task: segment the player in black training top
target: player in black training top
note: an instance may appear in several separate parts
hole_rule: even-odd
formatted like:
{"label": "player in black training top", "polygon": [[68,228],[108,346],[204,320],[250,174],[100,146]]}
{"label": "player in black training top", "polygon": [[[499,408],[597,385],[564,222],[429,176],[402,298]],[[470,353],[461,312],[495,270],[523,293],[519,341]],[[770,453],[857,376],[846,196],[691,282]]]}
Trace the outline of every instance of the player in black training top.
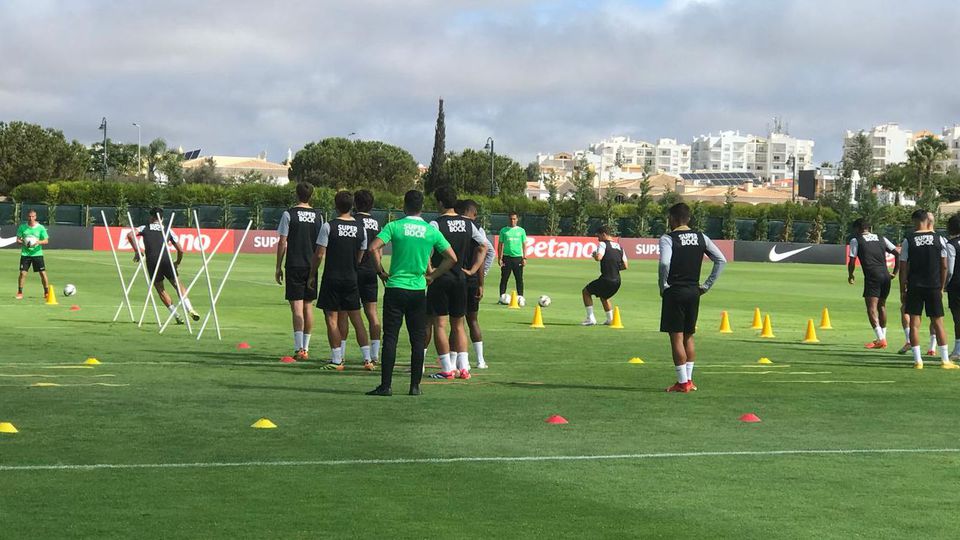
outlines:
{"label": "player in black training top", "polygon": [[629,268],[626,255],[620,244],[611,240],[611,230],[606,226],[601,226],[596,233],[599,243],[597,250],[591,256],[600,263],[601,275],[583,288],[582,295],[587,317],[581,324],[585,326],[592,326],[597,324],[595,317],[592,296],[599,297],[606,315],[605,325],[610,325],[613,320],[613,308],[609,300],[617,293],[621,284],[620,271]]}
{"label": "player in black training top", "polygon": [[367,240],[362,224],[350,214],[355,199],[349,191],[339,191],[334,201],[338,217],[323,224],[319,231],[310,271],[310,286],[315,285],[317,272],[321,262],[326,258],[320,283],[317,306],[324,311],[328,339],[331,350],[331,361],[324,367],[342,371],[344,367],[341,344],[341,333],[338,327],[338,312],[346,312],[355,330],[365,363],[371,362],[369,338],[363,324],[357,274],[360,261],[367,248]]}
{"label": "player in black training top", "polygon": [[[659,243],[659,280],[662,302],[660,331],[669,334],[677,378],[677,383],[668,388],[668,392],[687,392],[698,389],[692,379],[695,356],[694,338],[698,315],[700,296],[708,292],[719,276],[727,260],[707,235],[689,228],[690,208],[685,203],[677,203],[670,208],[668,222],[671,231],[661,237]],[[700,284],[701,267],[705,255],[713,261],[713,268],[707,280]]]}
{"label": "player in black training top", "polygon": [[[487,369],[488,365],[485,360],[482,333],[479,321],[479,306],[484,294],[485,278],[496,256],[494,246],[486,236],[485,232],[477,223],[478,205],[476,201],[471,199],[457,201],[456,212],[473,223],[484,237],[487,249],[481,270],[467,277],[467,306],[465,320],[469,333],[469,337],[473,344],[477,359],[477,369]],[[476,261],[476,249],[470,260],[464,262],[465,267],[472,267]],[[460,354],[466,354],[466,362],[469,366],[469,354],[467,350],[457,351],[459,363]]]}
{"label": "player in black training top", "polygon": [[852,286],[855,282],[855,268],[858,260],[864,277],[863,297],[866,307],[868,319],[875,333],[875,340],[865,345],[869,349],[883,349],[887,347],[886,333],[887,325],[886,301],[890,291],[891,282],[897,275],[899,265],[895,262],[892,274],[887,266],[887,254],[893,254],[897,262],[900,254],[896,246],[883,236],[872,232],[870,222],[863,218],[859,218],[852,223],[856,234],[849,240],[848,283]]}
{"label": "player in black training top", "polygon": [[947,241],[948,277],[946,288],[948,299],[948,306],[951,312],[954,326],[955,343],[949,359],[954,361],[960,358],[960,258],[958,254],[960,250],[960,214],[955,214],[948,219],[947,230],[949,237]]}
{"label": "player in black training top", "polygon": [[[150,210],[150,220],[148,224],[128,233],[128,241],[133,245],[137,243],[135,236],[141,237],[143,241],[143,255],[145,259],[148,276],[153,277],[153,284],[162,302],[175,317],[176,323],[182,325],[183,321],[177,312],[178,305],[174,305],[170,296],[165,289],[164,280],[166,280],[177,290],[184,306],[193,320],[197,322],[201,316],[194,310],[183,286],[179,283],[177,270],[182,260],[183,252],[177,237],[171,230],[168,235],[164,237],[167,230],[164,226],[162,218],[163,210],[157,206]],[[177,253],[176,261],[172,260],[167,245],[172,245]],[[139,260],[139,249],[134,257],[135,262]]]}
{"label": "player in black training top", "polygon": [[298,204],[285,211],[282,215],[277,230],[279,237],[277,248],[275,278],[278,284],[284,285],[284,268],[286,272],[285,297],[291,307],[294,342],[294,358],[299,361],[306,360],[309,356],[310,338],[313,326],[313,302],[317,297],[317,290],[308,286],[312,258],[320,226],[323,221],[322,215],[309,204],[314,190],[313,185],[302,181],[296,187]]}
{"label": "player in black training top", "polygon": [[[365,363],[365,369],[372,370],[379,359],[379,354],[381,339],[381,326],[377,312],[379,288],[379,280],[373,260],[369,252],[364,252],[358,270],[358,284],[361,301],[367,320],[371,346],[371,362]],[[362,189],[355,192],[354,199],[355,219],[362,223],[366,236],[368,247],[380,232],[380,226],[370,213],[374,204],[374,196],[370,191]]]}
{"label": "player in black training top", "polygon": [[[467,354],[456,354],[457,351],[466,351],[466,335],[462,321],[467,309],[467,278],[476,274],[482,268],[486,251],[486,237],[474,223],[456,212],[457,193],[451,186],[442,186],[433,193],[443,213],[430,224],[439,230],[456,255],[457,261],[449,271],[440,276],[428,286],[427,293],[428,310],[431,320],[437,353],[441,364],[441,371],[430,377],[442,379],[471,378]],[[443,255],[435,252],[431,259],[431,267],[436,269],[443,261]],[[473,261],[470,267],[464,265],[464,261]],[[449,318],[450,338],[446,335]],[[455,357],[451,359],[451,350],[455,351]]]}
{"label": "player in black training top", "polygon": [[942,364],[943,369],[956,369],[960,367],[949,360],[949,354],[943,322],[944,315],[942,293],[946,287],[948,275],[947,242],[940,234],[934,231],[931,216],[926,210],[918,209],[912,215],[915,231],[906,237],[901,247],[900,289],[906,312],[910,317],[910,341],[915,368],[922,369],[923,365],[919,343],[919,328],[923,311],[929,317],[934,330]]}

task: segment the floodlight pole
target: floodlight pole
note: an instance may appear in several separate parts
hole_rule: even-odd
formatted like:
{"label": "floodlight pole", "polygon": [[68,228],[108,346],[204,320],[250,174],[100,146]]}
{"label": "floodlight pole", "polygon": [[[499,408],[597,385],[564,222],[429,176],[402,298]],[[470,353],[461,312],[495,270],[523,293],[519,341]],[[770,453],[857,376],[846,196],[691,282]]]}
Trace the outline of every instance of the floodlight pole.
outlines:
{"label": "floodlight pole", "polygon": [[495,159],[494,140],[492,137],[488,137],[486,144],[484,149],[489,151],[490,159],[490,180],[491,184],[490,191],[492,198],[500,193],[495,181]]}

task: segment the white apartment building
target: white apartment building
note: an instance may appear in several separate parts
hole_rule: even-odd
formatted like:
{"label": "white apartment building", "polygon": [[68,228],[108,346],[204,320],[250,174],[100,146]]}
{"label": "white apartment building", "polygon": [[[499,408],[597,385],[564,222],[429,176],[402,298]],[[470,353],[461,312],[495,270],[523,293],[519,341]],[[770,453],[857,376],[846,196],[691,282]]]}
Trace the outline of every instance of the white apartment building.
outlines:
{"label": "white apartment building", "polygon": [[723,131],[716,135],[710,134],[694,138],[692,145],[692,170],[706,172],[750,172],[765,180],[774,181],[793,177],[793,170],[786,164],[789,156],[796,156],[798,171],[810,168],[813,164],[814,141],[796,138],[783,133],[772,133],[766,138],[748,134],[744,135],[737,131]]}
{"label": "white apartment building", "polygon": [[657,172],[671,174],[675,175],[691,171],[692,155],[691,145],[679,144],[676,139],[662,138],[657,141],[656,148],[656,156],[655,167]]}
{"label": "white apartment building", "polygon": [[844,138],[844,153],[852,145],[857,135],[862,132],[870,138],[873,154],[873,171],[882,171],[886,166],[907,161],[907,151],[913,148],[916,139],[912,130],[901,129],[897,123],[888,123],[874,127],[870,130],[855,131],[847,131]]}
{"label": "white apartment building", "polygon": [[947,144],[950,157],[947,162],[947,168],[956,167],[960,167],[960,125],[955,125],[951,127],[945,127],[942,132],[942,140]]}
{"label": "white apartment building", "polygon": [[570,153],[538,154],[537,161],[544,178],[554,175],[560,181],[570,179],[577,164],[582,160],[596,173],[593,186],[598,187],[612,181],[639,180],[650,174],[663,173],[676,175],[682,172],[690,172],[691,154],[690,146],[668,138],[659,139],[656,144],[626,137],[613,137],[591,145],[585,150]]}

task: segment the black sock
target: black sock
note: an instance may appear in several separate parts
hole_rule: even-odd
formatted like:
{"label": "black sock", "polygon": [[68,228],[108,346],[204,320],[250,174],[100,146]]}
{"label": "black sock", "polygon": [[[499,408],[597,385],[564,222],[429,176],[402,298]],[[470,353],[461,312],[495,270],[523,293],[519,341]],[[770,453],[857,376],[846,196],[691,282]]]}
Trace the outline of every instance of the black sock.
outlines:
{"label": "black sock", "polygon": [[23,288],[22,287],[18,287],[18,294],[22,294],[23,290]]}

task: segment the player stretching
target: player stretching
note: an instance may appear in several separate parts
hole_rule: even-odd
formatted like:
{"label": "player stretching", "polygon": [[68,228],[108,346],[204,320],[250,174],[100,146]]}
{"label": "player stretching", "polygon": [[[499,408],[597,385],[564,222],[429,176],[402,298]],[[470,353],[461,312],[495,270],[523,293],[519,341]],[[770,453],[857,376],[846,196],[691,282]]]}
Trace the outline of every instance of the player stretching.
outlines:
{"label": "player stretching", "polygon": [[523,272],[526,262],[525,253],[526,233],[524,229],[518,226],[518,216],[517,212],[511,212],[509,216],[510,226],[502,228],[499,233],[499,239],[497,247],[497,257],[498,263],[501,268],[501,275],[499,291],[501,297],[505,294],[510,275],[513,274],[518,295],[522,297],[524,293]]}
{"label": "player stretching", "polygon": [[606,315],[605,325],[610,325],[613,320],[613,308],[609,300],[617,293],[621,285],[620,271],[629,268],[625,252],[618,243],[611,241],[611,232],[608,226],[601,226],[596,233],[600,244],[592,256],[596,261],[600,262],[601,275],[583,288],[582,295],[587,317],[581,324],[585,326],[592,326],[598,324],[595,318],[592,296],[599,297]]}
{"label": "player stretching", "polygon": [[[686,393],[697,388],[692,379],[695,357],[694,337],[699,309],[700,296],[708,292],[719,276],[727,260],[706,234],[689,229],[690,207],[684,203],[677,203],[669,209],[668,225],[672,231],[660,237],[659,280],[662,302],[660,331],[669,334],[673,358],[678,381],[666,391]],[[704,254],[713,261],[713,268],[707,280],[699,284]]]}
{"label": "player stretching", "polygon": [[[370,253],[365,251],[358,270],[358,283],[361,301],[368,322],[371,341],[371,362],[365,362],[364,367],[371,371],[379,360],[379,353],[381,341],[381,326],[377,311],[377,306],[379,290],[377,273]],[[355,218],[363,223],[367,244],[371,244],[380,231],[379,223],[371,216],[370,212],[374,203],[374,196],[370,191],[363,189],[354,193]]]}
{"label": "player stretching", "polygon": [[18,290],[15,299],[23,299],[23,289],[28,272],[31,267],[35,273],[39,274],[43,288],[45,298],[49,293],[50,288],[45,266],[42,246],[50,243],[46,228],[37,221],[37,212],[32,209],[27,212],[27,222],[20,225],[16,234],[16,242],[21,245],[21,253],[19,267]]}
{"label": "player stretching", "polygon": [[887,327],[886,300],[890,292],[891,280],[897,276],[898,265],[895,265],[892,275],[888,269],[886,258],[887,252],[899,259],[900,252],[888,239],[871,231],[871,224],[863,218],[859,218],[853,224],[857,234],[849,241],[848,282],[852,286],[855,281],[854,273],[857,260],[859,259],[864,278],[863,296],[866,307],[868,319],[875,333],[876,339],[865,346],[869,349],[883,349],[887,347],[886,333]]}
{"label": "player stretching", "polygon": [[323,224],[320,228],[316,242],[316,249],[311,263],[309,285],[314,287],[319,266],[326,256],[319,289],[317,306],[324,311],[328,339],[331,350],[331,359],[325,368],[342,371],[344,367],[342,354],[341,333],[338,324],[338,312],[346,312],[354,328],[365,364],[372,362],[369,339],[363,324],[357,274],[359,263],[367,247],[367,240],[361,224],[351,215],[354,199],[350,192],[340,191],[335,196],[334,202],[338,217]]}
{"label": "player stretching", "polygon": [[[467,296],[466,323],[469,330],[469,336],[477,356],[477,369],[484,369],[488,367],[484,357],[483,342],[482,334],[478,316],[480,302],[483,297],[483,289],[486,275],[492,265],[495,255],[495,251],[491,242],[486,237],[485,231],[477,225],[476,220],[478,209],[476,201],[469,199],[457,202],[456,212],[473,223],[484,237],[487,250],[484,259],[482,269],[472,275],[467,276]],[[472,267],[475,262],[476,249],[471,254],[471,260],[464,261],[464,265]],[[463,351],[458,351],[458,362],[461,354],[466,354],[465,361],[469,365],[468,353],[465,348]]]}
{"label": "player stretching", "polygon": [[942,298],[942,292],[946,286],[948,269],[946,240],[932,229],[932,221],[927,211],[921,209],[915,211],[912,215],[915,231],[907,236],[901,247],[900,291],[907,312],[910,316],[910,340],[915,369],[922,369],[923,365],[919,343],[919,332],[922,312],[926,311],[934,329],[941,359],[941,364],[944,369],[956,369],[960,366],[950,361],[943,323],[944,312]]}
{"label": "player stretching", "polygon": [[312,257],[316,239],[319,233],[319,225],[323,220],[316,210],[312,209],[309,204],[314,189],[311,183],[301,182],[296,187],[296,192],[299,203],[283,213],[277,230],[279,237],[277,252],[275,278],[278,284],[283,284],[283,265],[286,270],[286,284],[285,297],[291,307],[295,357],[299,361],[306,360],[309,356],[310,339],[313,325],[313,302],[317,297],[317,289],[308,287]]}
{"label": "player stretching", "polygon": [[[428,288],[427,295],[436,349],[441,362],[441,371],[430,376],[437,379],[471,378],[463,320],[467,306],[467,277],[480,273],[487,248],[485,235],[473,223],[456,212],[457,193],[451,186],[441,186],[433,193],[442,211],[441,215],[430,225],[439,230],[456,255],[457,261],[449,271],[437,277]],[[437,268],[442,262],[443,257],[438,249],[431,260],[431,265]],[[465,260],[474,262],[469,268],[464,266]],[[450,337],[446,336],[448,321]]]}
{"label": "player stretching", "polygon": [[[177,290],[184,306],[193,320],[198,321],[201,316],[194,310],[183,286],[179,284],[177,270],[182,260],[183,252],[177,237],[172,231],[164,238],[165,229],[161,218],[163,211],[160,207],[155,207],[150,210],[150,221],[148,225],[140,227],[128,233],[128,239],[132,246],[136,241],[135,235],[143,238],[143,254],[145,258],[148,276],[155,276],[153,284],[162,302],[175,317],[177,324],[182,324],[183,322],[170,296],[165,289],[164,283],[165,279]],[[176,261],[172,261],[168,249],[168,244],[173,246],[177,253]],[[138,260],[136,253],[133,260]]]}
{"label": "player stretching", "polygon": [[[410,395],[421,395],[420,384],[423,372],[423,360],[426,319],[426,300],[425,291],[427,284],[450,269],[456,261],[456,256],[450,246],[437,229],[428,225],[420,216],[423,205],[423,192],[411,190],[404,195],[404,210],[406,217],[386,224],[369,248],[377,273],[385,283],[385,291],[383,301],[383,336],[381,356],[381,382],[379,386],[366,394],[376,396],[392,396],[392,380],[400,329],[405,319],[411,348]],[[389,274],[382,268],[382,247],[389,242],[393,248]],[[443,261],[427,276],[427,271],[431,253],[435,250],[443,255]]]}

